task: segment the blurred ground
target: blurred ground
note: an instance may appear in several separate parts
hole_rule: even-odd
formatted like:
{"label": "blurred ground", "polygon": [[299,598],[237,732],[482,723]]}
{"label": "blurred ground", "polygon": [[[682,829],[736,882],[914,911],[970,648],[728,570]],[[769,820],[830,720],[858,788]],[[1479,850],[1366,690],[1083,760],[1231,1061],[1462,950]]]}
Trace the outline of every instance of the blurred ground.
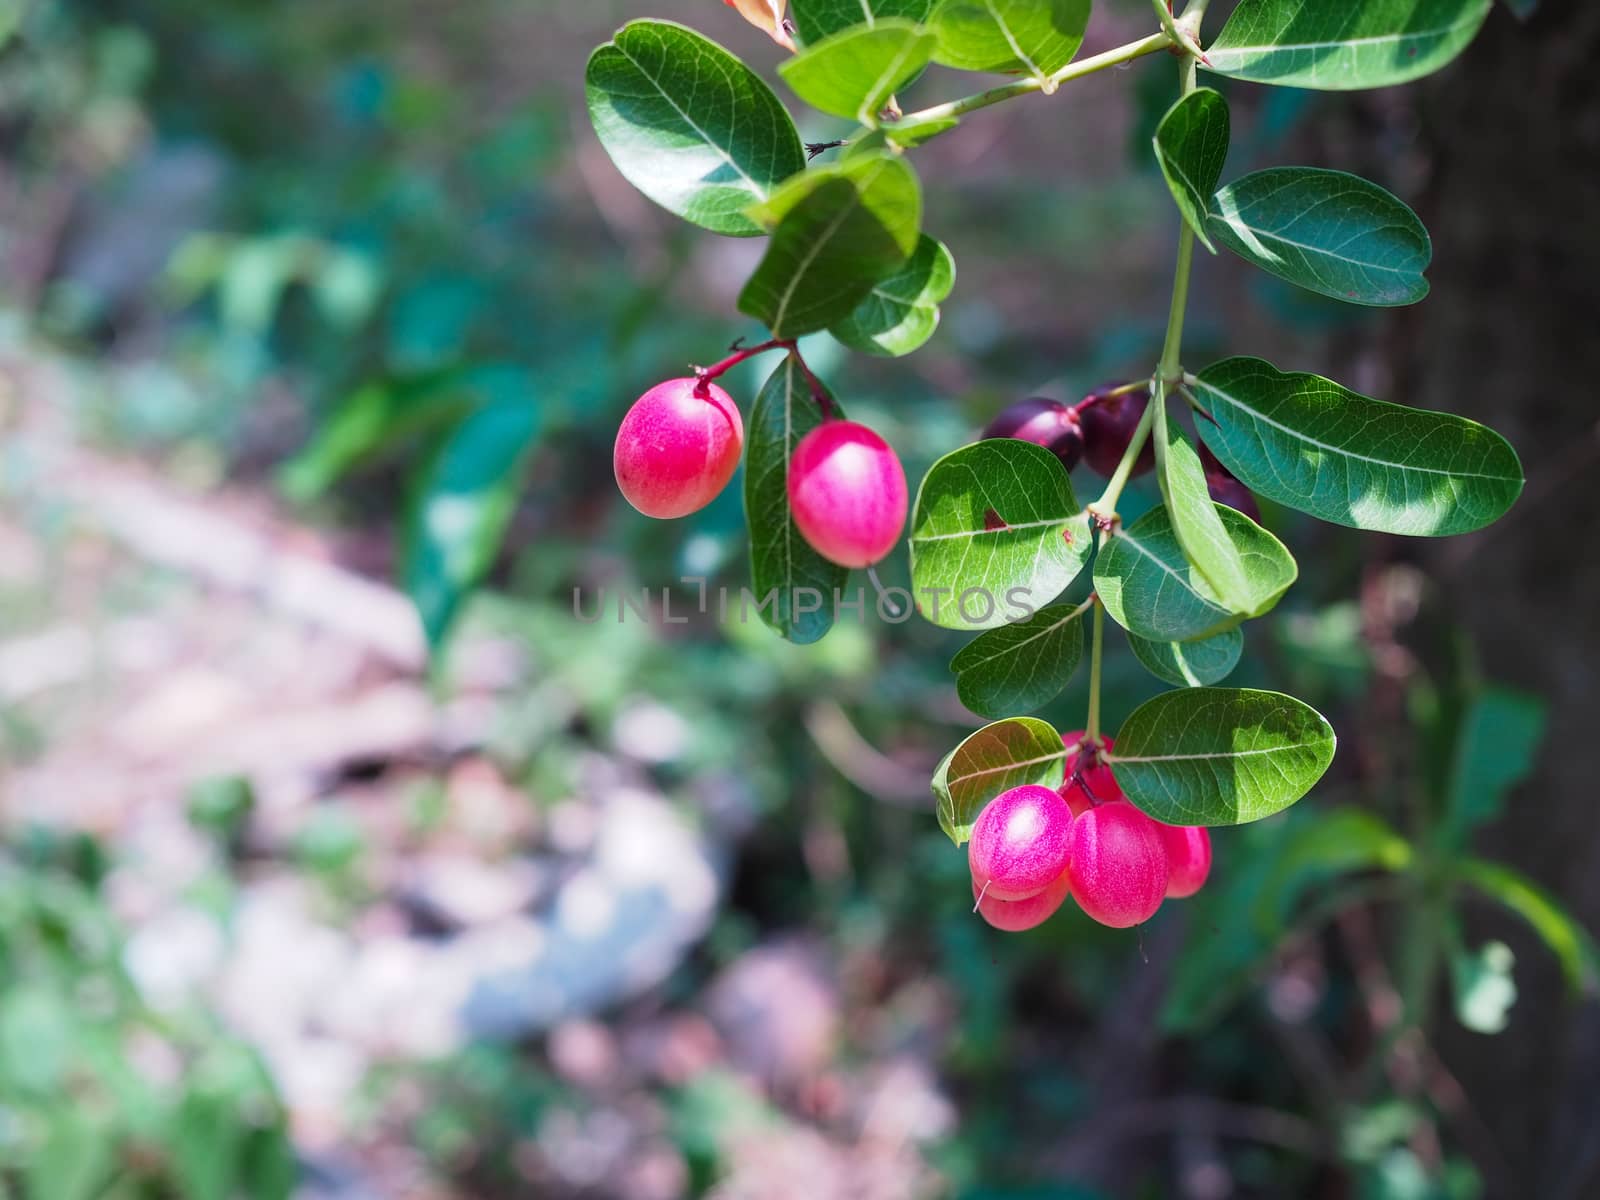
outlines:
{"label": "blurred ground", "polygon": [[[116,2],[44,5],[27,52],[7,51],[0,419],[0,814],[8,847],[3,881],[43,893],[74,872],[120,932],[114,955],[156,1019],[148,1074],[175,1088],[215,1040],[259,1051],[285,1107],[305,1197],[1024,1198],[1108,1195],[1445,1197],[1592,1194],[1600,1137],[1592,1095],[1596,1008],[1568,1005],[1546,951],[1513,922],[1481,919],[1516,950],[1518,999],[1500,1038],[1465,1032],[1443,1005],[1425,1053],[1391,1061],[1383,1051],[1388,910],[1361,908],[1329,928],[1288,922],[1258,959],[1219,905],[1165,918],[1133,940],[1075,923],[1020,941],[993,938],[966,912],[964,867],[930,820],[923,783],[942,750],[969,726],[944,669],[952,644],[926,627],[840,631],[809,653],[773,644],[760,630],[574,622],[570,588],[662,586],[687,570],[743,581],[736,503],[667,538],[617,512],[604,466],[613,421],[642,385],[746,332],[727,317],[753,247],[685,233],[628,188],[592,141],[581,106],[582,57],[641,5]],[[1314,803],[1404,809],[1405,779],[1386,753],[1415,673],[1386,671],[1382,631],[1427,660],[1439,642],[1476,646],[1488,676],[1551,700],[1550,751],[1522,798],[1541,818],[1501,821],[1484,840],[1600,925],[1585,719],[1596,691],[1592,521],[1582,503],[1594,457],[1593,236],[1574,229],[1594,184],[1596,23],[1576,6],[1551,5],[1526,31],[1498,12],[1463,67],[1417,88],[1354,98],[1240,94],[1232,171],[1286,156],[1366,172],[1415,202],[1436,237],[1435,299],[1413,313],[1351,317],[1217,260],[1200,266],[1193,356],[1247,350],[1381,394],[1490,419],[1519,445],[1534,484],[1505,529],[1423,552],[1267,514],[1306,566],[1296,601],[1260,640],[1259,680],[1314,693],[1346,735],[1340,770]],[[1173,221],[1142,155],[1142,128],[1166,103],[1165,71],[1099,75],[1060,97],[982,114],[917,157],[931,187],[928,226],[949,241],[962,275],[938,340],[904,363],[815,359],[920,469],[1024,391],[1072,396],[1144,364],[1164,319]],[[458,368],[511,363],[548,424],[485,595],[432,668],[406,582],[407,497],[436,432],[424,422],[348,462],[306,454],[357,385]],[[662,2],[648,13],[687,20],[770,69],[777,51],[715,3]],[[0,1038],[13,1062],[44,1043],[16,1014],[29,975],[17,970],[0,1001]],[[1224,878],[1289,838],[1282,826],[1218,841]],[[1145,5],[1097,9],[1090,47],[1145,32]],[[1111,663],[1108,704],[1123,712],[1150,688],[1127,658]],[[60,992],[86,1023],[102,1022],[84,975]],[[104,863],[69,872],[84,833]]]}

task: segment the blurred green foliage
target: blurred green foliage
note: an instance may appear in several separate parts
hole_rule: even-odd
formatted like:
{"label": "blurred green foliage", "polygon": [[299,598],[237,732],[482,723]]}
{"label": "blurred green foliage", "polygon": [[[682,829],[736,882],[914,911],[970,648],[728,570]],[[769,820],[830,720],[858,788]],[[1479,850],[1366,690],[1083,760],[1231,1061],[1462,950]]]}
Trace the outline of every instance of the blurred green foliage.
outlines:
{"label": "blurred green foliage", "polygon": [[[605,213],[585,183],[573,118],[580,59],[558,59],[622,14],[526,4],[565,36],[498,46],[507,6],[384,0],[36,0],[0,61],[0,136],[29,195],[68,194],[107,254],[21,272],[12,251],[55,227],[36,213],[7,238],[11,304],[109,381],[82,420],[105,440],[278,490],[304,519],[377,535],[436,641],[463,619],[529,650],[537,669],[488,749],[531,796],[563,795],[638,695],[668,703],[693,733],[682,755],[649,768],[650,779],[696,812],[708,771],[736,777],[757,807],[718,926],[662,993],[690,1005],[716,971],[771,931],[814,931],[838,954],[879,959],[895,982],[935,977],[952,997],[949,1040],[927,1051],[961,1105],[958,1126],[934,1152],[962,1200],[1096,1195],[1053,1172],[1048,1154],[1098,1103],[1090,1053],[1138,980],[1128,937],[1066,918],[1022,938],[997,938],[971,916],[965,864],[935,827],[927,797],[874,795],[818,715],[825,698],[867,745],[915,763],[965,727],[944,668],[962,639],[919,623],[839,627],[818,647],[788,646],[757,624],[698,620],[679,630],[614,619],[618,598],[694,575],[737,587],[747,581],[736,488],[694,519],[663,530],[614,502],[609,475],[610,430],[642,380],[679,372],[743,331],[682,290],[699,246],[692,232],[631,229]],[[1474,1196],[1474,1170],[1453,1148],[1435,1168],[1408,1145],[1430,1106],[1354,1065],[1351,1103],[1320,1113],[1284,1056],[1266,1052],[1282,1023],[1258,988],[1350,905],[1402,911],[1420,899],[1464,1024],[1487,1033],[1503,1024],[1517,989],[1504,945],[1467,943],[1460,905],[1480,892],[1524,917],[1556,951],[1574,985],[1594,987],[1593,946],[1558,901],[1510,870],[1467,856],[1529,766],[1542,734],[1541,706],[1451,667],[1417,678],[1396,740],[1424,751],[1386,776],[1344,779],[1295,812],[1219,839],[1216,879],[1187,914],[1165,912],[1144,935],[1165,973],[1158,1047],[1144,1052],[1166,1087],[1311,1114],[1331,1128],[1356,1194],[1393,1200]],[[32,1199],[286,1197],[296,1175],[283,1115],[255,1056],[202,1012],[154,1012],[130,984],[102,885],[116,848],[75,836],[17,836],[0,861],[0,1186]],[[853,374],[849,409],[899,446],[911,478],[977,427],[1012,387],[1101,383],[1151,342],[1152,322],[1122,313],[1065,349],[1015,334],[984,289],[982,263],[1016,254],[1019,228],[1038,232],[1027,253],[1079,263],[1151,226],[1163,203],[1151,180],[1118,176],[1057,191],[976,181],[945,201],[975,282],[949,307],[942,345],[971,368],[924,377],[878,366]],[[399,1069],[372,1081],[375,1092],[419,1082],[429,1101],[409,1135],[442,1176],[470,1177],[486,1196],[515,1185],[514,1153],[549,1109],[582,1105],[529,1048],[480,1046],[419,1073]],[[1350,537],[1319,533],[1293,607],[1255,633],[1237,682],[1288,687],[1332,713],[1349,714],[1373,686]],[[697,1195],[724,1169],[732,1131],[767,1116],[733,1080],[718,1073],[662,1092]],[[288,854],[345,899],[360,896],[364,830],[333,810],[303,828]],[[1246,1195],[1308,1195],[1324,1163],[1302,1150],[1241,1144],[1228,1159]],[[254,800],[246,781],[221,778],[187,796],[190,818],[234,853]],[[1301,336],[1349,332],[1334,310],[1266,280],[1261,305]],[[1304,94],[1274,90],[1234,153],[1251,157],[1310,112]],[[1358,1001],[1347,969],[1320,990],[1301,1023],[1331,1041],[1345,1034]],[[1158,687],[1127,654],[1107,663],[1105,707],[1126,713]],[[211,181],[181,214],[154,184],[181,159]],[[1131,136],[1140,164],[1167,89],[1140,97]],[[804,849],[819,830],[838,835],[843,865],[820,871]],[[1040,714],[1073,729],[1083,696],[1076,686]],[[415,794],[417,829],[443,822],[441,790]],[[572,588],[608,606],[593,625],[572,618]],[[1170,1164],[1141,1156],[1145,1194],[1159,1195]],[[824,376],[846,360],[820,338],[806,352]],[[890,1033],[921,1036],[917,1013],[886,1012]],[[846,1034],[845,1057],[875,1052],[865,1035]],[[729,383],[751,397],[761,378],[753,366]],[[1129,522],[1154,498],[1148,488],[1123,506]],[[448,691],[456,664],[444,653],[436,683]],[[0,28],[23,9],[0,3]]]}
{"label": "blurred green foliage", "polygon": [[298,1171],[274,1089],[254,1051],[221,1033],[214,1020],[202,1012],[160,1013],[144,1003],[122,966],[123,943],[99,893],[107,864],[99,847],[87,838],[38,832],[0,859],[0,1190],[19,1189],[22,1197],[55,1200],[176,1195],[191,1200],[225,1200],[238,1195],[287,1200]]}

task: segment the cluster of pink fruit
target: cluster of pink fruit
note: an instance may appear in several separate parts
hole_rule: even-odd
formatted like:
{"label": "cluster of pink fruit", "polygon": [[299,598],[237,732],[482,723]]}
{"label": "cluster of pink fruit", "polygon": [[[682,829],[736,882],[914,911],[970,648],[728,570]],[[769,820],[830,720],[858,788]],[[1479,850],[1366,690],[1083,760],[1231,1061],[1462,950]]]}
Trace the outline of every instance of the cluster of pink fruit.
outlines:
{"label": "cluster of pink fruit", "polygon": [[1206,882],[1213,857],[1207,828],[1163,825],[1127,802],[1108,765],[1087,747],[1083,730],[1063,735],[1068,750],[1065,784],[1059,791],[1029,784],[1004,792],[985,807],[974,824],[967,850],[976,908],[990,925],[1007,932],[1034,928],[1055,913],[1070,895],[1094,921],[1116,928],[1132,927],[1151,918],[1166,899],[1192,897]]}
{"label": "cluster of pink fruit", "polygon": [[[1110,478],[1115,472],[1149,404],[1149,391],[1131,387],[1092,392],[1076,405],[1069,406],[1047,398],[1035,397],[1017,402],[1000,413],[984,430],[984,438],[1012,437],[1036,443],[1052,451],[1070,472],[1081,460],[1099,475]],[[1211,498],[1260,521],[1259,509],[1253,494],[1202,444],[1199,450]],[[1148,440],[1134,465],[1132,475],[1138,475],[1155,467],[1155,444]]]}
{"label": "cluster of pink fruit", "polygon": [[[623,496],[640,512],[656,518],[680,518],[706,507],[726,486],[738,466],[745,438],[739,410],[727,393],[704,375],[667,381],[647,391],[630,409],[620,427],[614,449],[614,471]],[[787,480],[788,500],[796,527],[818,555],[850,568],[869,567],[884,558],[897,544],[909,510],[905,472],[892,448],[874,431],[858,423],[832,417],[801,439],[791,458]]]}

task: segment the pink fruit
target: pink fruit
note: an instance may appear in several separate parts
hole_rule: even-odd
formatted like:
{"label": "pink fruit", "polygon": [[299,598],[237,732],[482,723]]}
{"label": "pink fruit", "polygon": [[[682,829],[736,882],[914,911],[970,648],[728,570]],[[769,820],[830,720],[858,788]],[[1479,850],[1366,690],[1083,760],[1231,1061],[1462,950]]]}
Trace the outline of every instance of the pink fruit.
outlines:
{"label": "pink fruit", "polygon": [[1166,892],[1167,898],[1187,898],[1198,892],[1208,877],[1212,862],[1212,850],[1209,832],[1205,827],[1191,827],[1173,826],[1157,823],[1167,854],[1169,869],[1169,880]]}
{"label": "pink fruit", "polygon": [[[1090,395],[1077,407],[1084,440],[1084,461],[1097,473],[1108,478],[1114,474],[1148,406],[1150,393],[1143,389],[1117,396]],[[1154,467],[1155,453],[1153,441],[1148,439],[1135,463],[1132,475],[1142,474]]]}
{"label": "pink fruit", "polygon": [[1059,793],[1043,786],[1022,785],[1001,794],[983,809],[974,825],[968,846],[969,870],[981,889],[987,884],[986,895],[1005,901],[1020,901],[1038,895],[1060,876],[1067,863],[1069,832],[1074,818]]}
{"label": "pink fruit", "polygon": [[1029,898],[1017,901],[1006,901],[984,892],[979,880],[972,880],[973,894],[977,910],[988,924],[1001,931],[1018,932],[1035,927],[1055,913],[1062,905],[1070,893],[1070,882],[1067,872],[1063,870],[1044,890]]}
{"label": "pink fruit", "polygon": [[1168,887],[1169,867],[1163,838],[1157,823],[1125,801],[1097,806],[1072,821],[1068,871],[1072,894],[1087,915],[1099,923],[1116,928],[1126,928],[1146,921],[1159,909]]}
{"label": "pink fruit", "polygon": [[[1075,780],[1079,758],[1078,746],[1087,735],[1085,730],[1063,733],[1063,741],[1068,750],[1064,766],[1064,782],[1060,793],[1076,817],[1098,803],[1122,799],[1123,794],[1109,766],[1102,762],[1083,770],[1081,782]],[[1103,748],[1108,752],[1115,742],[1113,738],[1102,735]]]}
{"label": "pink fruit", "polygon": [[659,518],[680,518],[705,507],[723,490],[737,468],[744,440],[740,411],[725,391],[711,383],[701,387],[695,378],[672,379],[650,389],[635,402],[621,422],[614,448],[614,469],[618,486],[629,503],[644,515]]}
{"label": "pink fruit", "polygon": [[1051,450],[1069,471],[1079,462],[1083,448],[1083,436],[1077,413],[1071,408],[1056,401],[1040,397],[1032,397],[1013,404],[997,415],[983,431],[982,437],[986,439],[1010,437],[1032,442]]}
{"label": "pink fruit", "polygon": [[875,432],[857,423],[830,419],[807,435],[796,448],[790,464],[787,485],[791,514],[803,538],[823,557],[845,567],[867,567],[879,561],[894,548],[904,527],[908,506],[907,484],[901,464],[891,447]]}

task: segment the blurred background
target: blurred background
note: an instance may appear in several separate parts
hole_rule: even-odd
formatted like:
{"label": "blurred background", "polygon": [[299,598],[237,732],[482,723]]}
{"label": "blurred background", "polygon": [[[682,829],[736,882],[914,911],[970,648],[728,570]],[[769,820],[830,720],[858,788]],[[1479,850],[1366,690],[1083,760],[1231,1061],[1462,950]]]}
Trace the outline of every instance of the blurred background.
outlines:
{"label": "blurred background", "polygon": [[[692,231],[634,193],[596,144],[581,98],[587,52],[634,16],[683,19],[772,74],[781,52],[715,0],[277,0],[7,0],[0,19],[19,28],[0,56],[0,1194],[37,1200],[585,1197],[1034,1200],[1085,1197],[1589,1198],[1600,1194],[1600,1014],[1585,929],[1600,926],[1600,817],[1594,790],[1600,583],[1595,280],[1600,277],[1600,8],[1547,0],[1524,22],[1500,7],[1462,60],[1414,87],[1345,95],[1234,87],[1231,174],[1282,161],[1345,168],[1373,177],[1416,207],[1436,242],[1430,299],[1393,313],[1334,306],[1221,257],[1199,263],[1187,360],[1248,352],[1388,398],[1489,421],[1519,448],[1531,482],[1506,521],[1440,544],[1354,534],[1268,507],[1303,576],[1276,615],[1251,625],[1238,682],[1296,691],[1331,717],[1342,743],[1329,777],[1289,815],[1217,835],[1209,887],[1136,932],[1109,932],[1068,911],[1029,935],[998,935],[971,913],[964,858],[937,829],[926,784],[937,759],[972,727],[945,666],[961,640],[923,623],[845,622],[816,647],[790,647],[756,623],[662,620],[694,609],[697,576],[737,589],[748,582],[738,488],[689,521],[653,524],[626,508],[609,478],[615,422],[644,388],[752,333],[733,301],[761,246]],[[1068,398],[1150,369],[1164,325],[1176,221],[1147,149],[1176,81],[1163,57],[985,112],[918,152],[932,233],[949,243],[961,273],[935,341],[905,361],[865,361],[819,338],[807,355],[849,407],[898,446],[912,478],[1023,394]],[[1156,688],[1114,636],[1106,686],[1111,725]],[[1103,0],[1086,51],[1147,33],[1148,4]],[[1081,727],[1084,677],[1042,715]],[[760,362],[728,378],[744,404],[761,383]],[[916,99],[959,95],[954,77],[929,77]],[[808,141],[840,135],[809,113]]]}

